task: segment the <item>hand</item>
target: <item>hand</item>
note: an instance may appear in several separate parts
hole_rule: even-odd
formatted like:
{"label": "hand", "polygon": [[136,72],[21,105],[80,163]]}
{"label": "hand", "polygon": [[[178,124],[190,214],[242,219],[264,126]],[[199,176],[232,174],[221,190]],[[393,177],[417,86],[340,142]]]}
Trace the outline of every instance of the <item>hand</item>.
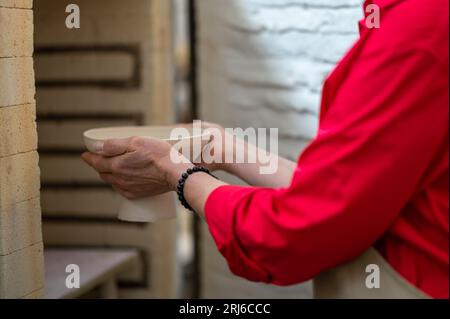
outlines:
{"label": "hand", "polygon": [[88,153],[82,155],[83,160],[97,171],[103,180],[111,184],[113,188],[123,196],[129,199],[134,199],[152,196],[168,192],[176,188],[177,182],[182,173],[194,165],[188,163],[176,164],[171,161],[170,154],[172,148],[169,143],[156,139],[148,138],[135,137],[127,139],[114,139],[103,142],[99,142],[96,146],[98,154]]}

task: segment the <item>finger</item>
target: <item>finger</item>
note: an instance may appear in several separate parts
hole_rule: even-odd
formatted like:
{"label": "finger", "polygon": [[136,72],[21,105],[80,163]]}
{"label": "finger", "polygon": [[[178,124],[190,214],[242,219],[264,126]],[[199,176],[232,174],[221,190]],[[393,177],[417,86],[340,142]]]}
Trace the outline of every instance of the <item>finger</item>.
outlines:
{"label": "finger", "polygon": [[96,170],[101,173],[111,173],[112,171],[112,159],[91,153],[84,153],[82,156],[83,160],[89,165]]}
{"label": "finger", "polygon": [[135,188],[144,184],[137,181],[129,180],[125,177],[118,176],[113,174],[106,173],[103,173],[99,174],[101,179],[106,182],[111,184],[123,190],[128,190],[128,188]]}
{"label": "finger", "polygon": [[89,157],[90,153],[89,152],[85,152],[83,153],[82,153],[81,157],[85,163],[86,162],[89,166]]}
{"label": "finger", "polygon": [[112,184],[116,183],[116,179],[115,179],[114,175],[113,175],[109,173],[99,173],[100,178],[104,181],[110,184]]}
{"label": "finger", "polygon": [[125,190],[117,185],[115,185],[113,184],[112,186],[114,190],[122,196],[128,199],[136,199],[137,197],[136,195],[126,190]]}
{"label": "finger", "polygon": [[81,156],[85,163],[87,163],[89,166],[94,167],[93,165],[95,154],[87,152],[86,152],[81,155]]}
{"label": "finger", "polygon": [[96,153],[104,156],[111,157],[121,155],[126,153],[128,149],[130,144],[131,138],[126,138],[128,139],[111,139],[95,143],[94,147],[96,151]]}

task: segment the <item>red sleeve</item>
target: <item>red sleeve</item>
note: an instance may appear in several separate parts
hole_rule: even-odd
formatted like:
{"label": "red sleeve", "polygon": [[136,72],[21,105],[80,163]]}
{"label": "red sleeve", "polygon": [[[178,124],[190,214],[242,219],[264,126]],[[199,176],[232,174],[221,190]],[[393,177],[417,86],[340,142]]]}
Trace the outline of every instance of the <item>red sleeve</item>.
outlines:
{"label": "red sleeve", "polygon": [[[327,111],[322,116],[318,135],[301,157],[289,188],[277,190],[245,187],[225,186],[216,189],[209,197],[205,207],[207,223],[219,250],[226,259],[232,272],[253,281],[261,281],[281,285],[298,283],[312,278],[322,271],[352,259],[374,244],[390,226],[417,189],[428,166],[442,141],[440,137],[445,135],[448,118],[448,89],[442,71],[432,55],[417,49],[404,49],[397,52],[357,52],[357,58],[352,61],[351,72],[339,80],[339,90],[327,106]],[[329,87],[324,90],[325,97],[334,84],[328,82]]]}

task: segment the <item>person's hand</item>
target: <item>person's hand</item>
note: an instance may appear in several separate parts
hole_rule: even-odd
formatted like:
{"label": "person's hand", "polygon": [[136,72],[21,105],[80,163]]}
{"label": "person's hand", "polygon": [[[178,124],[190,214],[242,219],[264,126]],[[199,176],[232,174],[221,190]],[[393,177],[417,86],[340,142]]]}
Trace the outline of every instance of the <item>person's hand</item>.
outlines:
{"label": "person's hand", "polygon": [[171,160],[170,153],[172,148],[169,143],[156,139],[148,138],[135,137],[127,139],[114,139],[100,142],[96,145],[97,153],[85,153],[81,156],[85,162],[97,171],[102,179],[111,184],[113,188],[123,196],[129,199],[134,199],[152,196],[168,192],[174,190],[181,174],[194,165],[187,162],[183,163],[175,163]]}

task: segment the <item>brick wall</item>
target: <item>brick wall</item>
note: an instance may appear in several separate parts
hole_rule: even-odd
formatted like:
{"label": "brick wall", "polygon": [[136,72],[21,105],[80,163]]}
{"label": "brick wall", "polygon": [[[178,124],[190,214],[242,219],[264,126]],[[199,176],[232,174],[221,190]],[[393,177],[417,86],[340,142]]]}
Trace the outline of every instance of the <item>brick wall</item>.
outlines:
{"label": "brick wall", "polygon": [[43,250],[41,228],[41,216],[39,198],[39,187],[40,189],[35,118],[35,93],[32,55],[33,51],[33,16],[31,0],[0,0],[0,298],[39,298],[43,291]]}
{"label": "brick wall", "polygon": [[[357,22],[362,16],[361,0],[198,0],[199,42],[200,109],[203,119],[219,122],[228,127],[279,127],[281,155],[295,160],[303,148],[315,135],[317,128],[321,87],[325,77],[345,53],[357,37]],[[232,276],[216,250],[208,232],[204,228],[203,259],[203,295],[209,297],[309,297],[310,293],[308,286],[279,288],[250,283]]]}
{"label": "brick wall", "polygon": [[116,220],[121,200],[120,196],[100,180],[97,174],[81,160],[80,155],[84,150],[82,135],[84,130],[97,127],[151,124],[165,124],[173,121],[170,40],[170,2],[163,0],[77,0],[81,13],[81,29],[67,29],[64,24],[66,6],[74,1],[64,0],[35,0],[35,59],[40,163],[42,174],[42,204],[44,243],[48,246],[79,247],[135,247],[141,251],[140,261],[120,278],[120,297],[175,297],[177,292],[176,243],[177,221],[169,221],[156,224],[142,224],[124,223]]}

